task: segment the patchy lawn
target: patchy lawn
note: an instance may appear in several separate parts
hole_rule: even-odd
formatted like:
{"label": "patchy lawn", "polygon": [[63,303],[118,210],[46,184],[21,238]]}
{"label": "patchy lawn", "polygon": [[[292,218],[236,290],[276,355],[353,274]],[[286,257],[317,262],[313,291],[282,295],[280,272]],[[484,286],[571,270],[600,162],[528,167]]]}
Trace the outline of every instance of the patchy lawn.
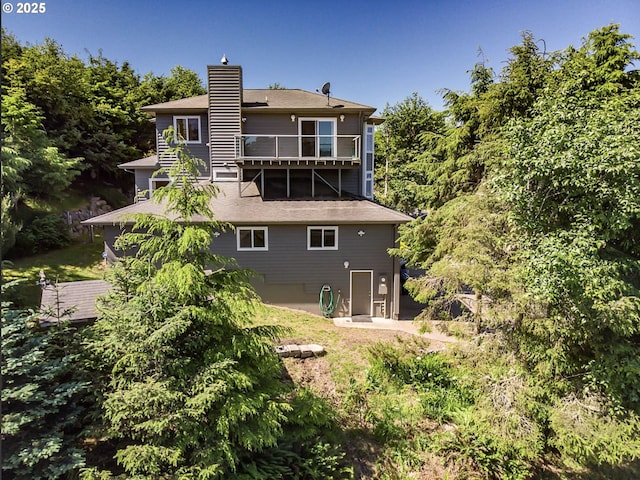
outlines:
{"label": "patchy lawn", "polygon": [[96,235],[93,242],[86,240],[78,240],[68,247],[33,256],[17,259],[10,262],[3,262],[2,275],[3,282],[8,282],[14,280],[23,280],[22,284],[15,288],[14,300],[20,307],[34,307],[40,304],[40,288],[37,284],[40,270],[43,270],[47,278],[53,282],[63,282],[100,279],[104,277],[105,267],[102,255],[104,245],[101,236]]}
{"label": "patchy lawn", "polygon": [[297,311],[264,305],[257,312],[256,324],[272,324],[288,328],[290,333],[281,339],[281,344],[318,344],[324,347],[326,354],[320,357],[304,359],[294,358],[283,358],[284,363],[289,374],[296,385],[307,387],[336,405],[349,387],[351,380],[363,380],[369,364],[368,347],[379,342],[414,342],[424,349],[437,349],[444,348],[444,344],[422,338],[400,331],[369,329],[354,329],[335,326],[333,320]]}
{"label": "patchy lawn", "polygon": [[[353,404],[358,385],[362,385],[366,378],[370,365],[369,347],[381,343],[404,346],[421,350],[441,349],[445,347],[443,343],[423,338],[401,331],[336,327],[331,319],[300,312],[263,305],[258,310],[256,322],[260,324],[273,324],[288,328],[290,332],[279,340],[281,344],[318,344],[324,347],[326,355],[304,359],[294,358],[282,358],[283,364],[290,379],[297,387],[309,389],[332,405],[336,412],[343,429],[345,454],[353,466],[356,479],[401,478],[387,475],[395,468],[388,460],[393,454],[392,449],[375,437],[370,429],[363,427],[362,419],[357,417],[365,411]],[[443,479],[443,469],[438,458],[424,462],[421,479]]]}

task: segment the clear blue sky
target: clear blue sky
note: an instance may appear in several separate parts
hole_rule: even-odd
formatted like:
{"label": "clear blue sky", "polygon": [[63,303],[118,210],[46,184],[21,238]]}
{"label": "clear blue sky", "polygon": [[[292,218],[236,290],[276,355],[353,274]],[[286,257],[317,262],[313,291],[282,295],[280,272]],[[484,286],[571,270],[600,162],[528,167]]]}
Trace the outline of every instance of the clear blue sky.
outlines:
{"label": "clear blue sky", "polygon": [[23,43],[39,43],[48,36],[60,43],[68,54],[84,58],[101,50],[106,58],[119,62],[128,61],[138,73],[167,74],[172,67],[178,64],[195,71],[204,79],[207,64],[218,64],[223,53],[235,64],[243,65],[245,88],[266,88],[275,81],[287,87],[314,90],[327,81],[332,82],[332,96],[374,106],[381,111],[387,103],[394,105],[416,91],[436,109],[443,108],[438,89],[469,90],[468,72],[479,59],[479,47],[495,71],[499,71],[508,57],[508,48],[519,43],[521,30],[530,30],[536,38],[545,40],[547,51],[563,49],[570,45],[577,46],[590,31],[610,23],[620,23],[622,31],[633,35],[640,49],[640,0],[417,0],[413,1],[393,0],[313,0],[307,1],[247,0],[207,1],[183,0],[47,0],[45,14],[17,14],[18,1],[2,1],[4,13],[12,4],[13,12],[2,14],[2,24]]}

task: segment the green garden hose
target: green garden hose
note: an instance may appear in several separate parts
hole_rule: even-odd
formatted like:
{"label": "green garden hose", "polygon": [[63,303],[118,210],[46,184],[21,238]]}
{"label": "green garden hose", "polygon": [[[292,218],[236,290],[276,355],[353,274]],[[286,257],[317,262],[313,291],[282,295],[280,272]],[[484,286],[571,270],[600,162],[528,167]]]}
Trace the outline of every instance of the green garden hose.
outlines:
{"label": "green garden hose", "polygon": [[[332,316],[337,306],[337,302],[334,302],[333,292],[330,286],[325,284],[321,287],[319,298],[319,305],[320,311],[324,317],[329,318]],[[326,292],[329,295],[325,295]]]}

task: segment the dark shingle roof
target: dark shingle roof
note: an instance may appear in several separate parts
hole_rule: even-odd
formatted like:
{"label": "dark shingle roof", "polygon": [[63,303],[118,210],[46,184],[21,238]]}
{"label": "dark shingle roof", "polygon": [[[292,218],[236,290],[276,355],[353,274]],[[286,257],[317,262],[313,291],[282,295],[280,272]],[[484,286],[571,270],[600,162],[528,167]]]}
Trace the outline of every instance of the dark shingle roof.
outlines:
{"label": "dark shingle roof", "polygon": [[[287,110],[307,111],[362,111],[370,115],[375,111],[373,107],[331,97],[327,106],[327,96],[299,89],[243,89],[242,107],[244,111],[267,111],[271,112]],[[143,107],[142,111],[153,112],[167,112],[180,111],[187,112],[206,111],[209,104],[207,94]]]}
{"label": "dark shingle roof", "polygon": [[57,293],[54,285],[49,285],[43,289],[41,301],[41,309],[40,322],[45,325],[54,323],[58,321],[57,315],[58,307],[61,312],[67,309],[73,310],[70,314],[63,317],[63,319],[73,321],[85,321],[97,318],[96,303],[97,297],[107,293],[110,288],[110,284],[102,280],[90,280],[88,281],[62,282],[57,284]]}
{"label": "dark shingle roof", "polygon": [[[244,189],[242,195],[239,194],[239,186],[237,182],[221,182],[216,184],[221,189],[216,198],[212,200],[212,209],[217,220],[237,225],[260,224],[400,224],[410,221],[411,217],[362,198],[349,198],[325,200],[263,200],[255,184],[248,182],[240,185]],[[129,222],[127,216],[138,213],[162,214],[165,206],[151,201],[144,201],[86,220],[83,224],[104,225],[112,225]]]}

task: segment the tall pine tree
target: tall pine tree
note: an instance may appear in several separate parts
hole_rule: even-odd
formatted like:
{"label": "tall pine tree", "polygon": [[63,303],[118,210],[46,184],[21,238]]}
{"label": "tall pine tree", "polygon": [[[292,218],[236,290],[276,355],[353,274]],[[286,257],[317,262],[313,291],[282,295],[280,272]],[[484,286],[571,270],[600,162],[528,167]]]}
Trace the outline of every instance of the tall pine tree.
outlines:
{"label": "tall pine tree", "polygon": [[246,272],[237,268],[232,260],[212,253],[216,233],[229,227],[216,221],[210,208],[214,189],[197,183],[197,162],[178,144],[173,151],[176,161],[167,172],[172,181],[170,186],[155,191],[152,200],[163,205],[164,215],[137,215],[132,230],[119,238],[117,245],[128,252],[135,246],[136,253],[126,258],[114,269],[111,278],[113,289],[101,304],[99,317],[93,329],[94,339],[90,346],[107,374],[103,404],[104,418],[109,436],[119,442],[115,457],[127,474],[142,478],[158,478],[159,474],[204,478],[229,478],[246,452],[259,452],[276,444],[290,406],[284,400],[284,386],[279,380],[281,366],[273,350],[273,340],[278,333],[278,328],[250,326],[255,298]]}

